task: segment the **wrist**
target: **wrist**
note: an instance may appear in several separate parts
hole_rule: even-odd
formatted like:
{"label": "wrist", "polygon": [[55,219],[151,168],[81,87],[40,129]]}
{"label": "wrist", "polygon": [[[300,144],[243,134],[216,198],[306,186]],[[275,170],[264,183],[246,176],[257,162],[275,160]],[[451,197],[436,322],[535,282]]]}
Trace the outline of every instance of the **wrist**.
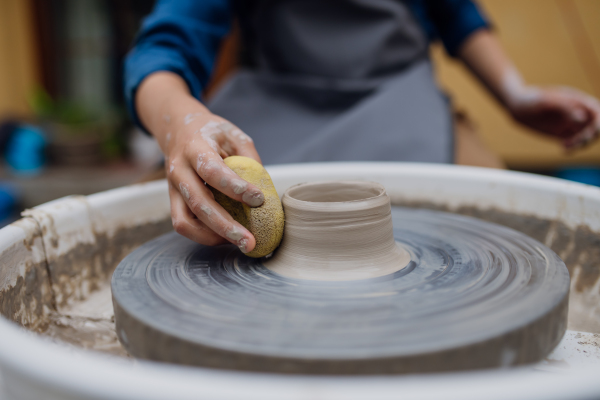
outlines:
{"label": "wrist", "polygon": [[530,86],[525,83],[516,69],[512,68],[509,68],[503,73],[501,87],[497,96],[505,107],[513,116],[518,113],[523,109],[531,106],[538,102],[542,95],[542,91],[538,88],[534,86]]}
{"label": "wrist", "polygon": [[140,85],[136,94],[136,107],[140,120],[148,130],[157,140],[162,149],[166,151],[166,135],[174,136],[185,124],[186,115],[202,113],[209,113],[205,106],[190,94],[186,83],[179,75],[164,71],[159,71],[148,76]]}
{"label": "wrist", "polygon": [[164,98],[163,106],[161,110],[163,117],[166,121],[169,121],[170,129],[175,130],[179,130],[190,122],[190,118],[195,116],[211,114],[209,110],[199,101],[188,93],[175,92],[168,95]]}

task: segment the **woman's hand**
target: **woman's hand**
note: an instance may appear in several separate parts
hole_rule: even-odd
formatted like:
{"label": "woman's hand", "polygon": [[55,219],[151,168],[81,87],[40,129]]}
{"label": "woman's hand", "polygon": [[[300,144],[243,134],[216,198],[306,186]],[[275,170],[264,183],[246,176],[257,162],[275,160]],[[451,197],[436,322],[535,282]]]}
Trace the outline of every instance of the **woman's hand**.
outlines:
{"label": "woman's hand", "polygon": [[528,87],[529,95],[508,104],[508,108],[514,119],[522,124],[539,132],[558,139],[567,150],[584,147],[600,136],[600,102],[594,98],[590,96],[571,88],[552,88],[544,89]]}
{"label": "woman's hand", "polygon": [[158,72],[147,77],[140,86],[136,95],[136,104],[140,120],[156,138],[164,153],[171,205],[171,214],[174,228],[180,234],[199,243],[207,245],[217,245],[228,241],[236,245],[244,252],[250,252],[256,244],[252,234],[228,214],[215,200],[207,184],[234,199],[253,207],[261,206],[265,198],[260,190],[242,179],[223,163],[223,158],[231,155],[240,155],[250,157],[260,162],[259,156],[251,139],[238,128],[226,120],[213,114],[189,94],[186,85],[179,76],[166,72]]}
{"label": "woman's hand", "polygon": [[566,149],[573,149],[586,146],[600,135],[600,104],[597,99],[571,88],[541,88],[527,85],[502,49],[494,34],[486,29],[480,29],[469,36],[459,50],[459,55],[466,65],[510,113],[515,120],[539,132],[559,140]]}

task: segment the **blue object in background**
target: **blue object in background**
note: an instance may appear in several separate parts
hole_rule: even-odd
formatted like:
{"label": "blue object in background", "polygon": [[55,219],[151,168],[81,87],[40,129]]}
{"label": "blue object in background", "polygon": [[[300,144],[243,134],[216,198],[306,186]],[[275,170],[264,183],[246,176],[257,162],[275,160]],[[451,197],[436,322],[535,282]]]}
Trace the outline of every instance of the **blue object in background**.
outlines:
{"label": "blue object in background", "polygon": [[572,167],[566,168],[560,170],[556,173],[556,177],[568,180],[595,186],[600,186],[600,168],[594,167]]}
{"label": "blue object in background", "polygon": [[5,182],[0,182],[0,228],[16,220],[20,217],[19,214],[19,196],[18,192],[14,186],[9,183]]}
{"label": "blue object in background", "polygon": [[36,126],[30,125],[19,125],[13,132],[9,139],[6,147],[5,156],[7,162],[14,171],[21,174],[33,175],[39,173],[45,165],[45,149],[47,144],[47,140],[42,130]]}

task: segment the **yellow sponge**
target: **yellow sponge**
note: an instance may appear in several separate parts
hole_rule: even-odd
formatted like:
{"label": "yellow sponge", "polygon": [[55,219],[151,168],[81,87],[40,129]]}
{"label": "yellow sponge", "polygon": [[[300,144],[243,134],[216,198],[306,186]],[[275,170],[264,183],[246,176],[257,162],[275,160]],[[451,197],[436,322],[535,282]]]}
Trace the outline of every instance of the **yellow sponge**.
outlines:
{"label": "yellow sponge", "polygon": [[259,207],[252,208],[225,195],[210,186],[216,201],[238,222],[251,232],[257,241],[254,249],[245,255],[257,258],[265,256],[273,252],[279,245],[283,236],[284,222],[284,215],[282,205],[269,174],[261,164],[251,158],[240,156],[231,156],[224,159],[225,164],[243,179],[259,188],[264,195],[264,203]]}

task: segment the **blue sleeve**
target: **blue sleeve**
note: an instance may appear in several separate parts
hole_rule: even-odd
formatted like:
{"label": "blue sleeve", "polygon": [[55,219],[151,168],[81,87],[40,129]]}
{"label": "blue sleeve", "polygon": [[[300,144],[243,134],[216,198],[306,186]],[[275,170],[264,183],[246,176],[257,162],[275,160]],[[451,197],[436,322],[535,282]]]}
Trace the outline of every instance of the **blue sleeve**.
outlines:
{"label": "blue sleeve", "polygon": [[468,0],[412,0],[411,4],[414,14],[430,37],[430,40],[440,39],[451,56],[456,56],[461,45],[467,37],[477,30],[483,28],[491,28],[487,18],[479,7],[475,2]]}
{"label": "blue sleeve", "polygon": [[135,95],[138,87],[145,77],[156,71],[170,71],[178,74],[185,80],[193,96],[200,99],[201,91],[208,81],[222,39],[230,30],[232,15],[231,8],[228,0],[158,0],[151,14],[145,18],[135,41],[134,46],[125,59],[124,72],[124,88],[127,107],[135,124],[144,129],[137,115],[135,107]]}

